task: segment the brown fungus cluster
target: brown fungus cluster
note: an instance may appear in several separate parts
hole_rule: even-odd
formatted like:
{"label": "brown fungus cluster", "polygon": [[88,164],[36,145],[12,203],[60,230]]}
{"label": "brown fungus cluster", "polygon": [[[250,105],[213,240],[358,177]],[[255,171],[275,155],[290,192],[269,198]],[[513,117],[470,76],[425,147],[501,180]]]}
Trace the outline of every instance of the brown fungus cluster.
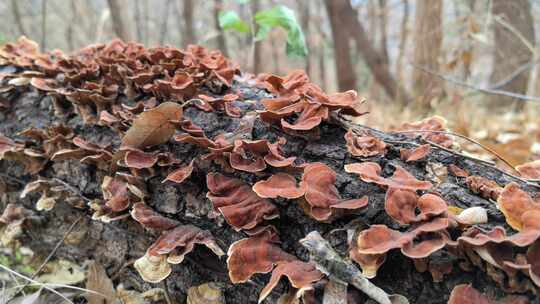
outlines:
{"label": "brown fungus cluster", "polygon": [[261,101],[265,108],[260,114],[261,119],[269,123],[279,123],[284,131],[293,132],[303,132],[312,130],[321,124],[322,121],[328,121],[330,112],[338,110],[344,114],[355,116],[359,116],[367,113],[358,111],[359,103],[356,92],[351,90],[343,93],[327,94],[323,92],[321,88],[310,82],[308,77],[304,71],[298,70],[290,72],[286,77],[280,77],[273,75],[268,75],[263,77],[262,84],[270,93],[274,94],[275,98],[269,99],[265,99]]}

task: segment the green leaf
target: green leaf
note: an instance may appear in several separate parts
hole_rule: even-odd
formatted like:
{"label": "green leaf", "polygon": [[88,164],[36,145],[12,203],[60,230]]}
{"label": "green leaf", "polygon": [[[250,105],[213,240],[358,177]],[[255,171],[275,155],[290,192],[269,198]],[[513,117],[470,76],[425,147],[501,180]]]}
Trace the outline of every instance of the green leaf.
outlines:
{"label": "green leaf", "polygon": [[266,38],[271,30],[275,28],[280,27],[286,30],[287,34],[286,52],[288,56],[292,56],[303,57],[307,56],[308,50],[305,41],[304,35],[296,19],[294,12],[286,6],[280,5],[271,9],[260,11],[255,15],[255,22],[259,27],[256,34],[256,40],[261,40]]}
{"label": "green leaf", "polygon": [[234,30],[241,33],[250,33],[250,28],[248,24],[240,19],[239,15],[234,11],[220,11],[218,17],[220,27],[225,30]]}

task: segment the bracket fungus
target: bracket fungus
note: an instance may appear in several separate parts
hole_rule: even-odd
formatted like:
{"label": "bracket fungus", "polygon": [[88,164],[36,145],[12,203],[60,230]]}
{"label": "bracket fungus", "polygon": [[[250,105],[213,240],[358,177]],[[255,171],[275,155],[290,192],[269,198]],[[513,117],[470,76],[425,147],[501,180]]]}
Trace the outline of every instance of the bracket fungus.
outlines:
{"label": "bracket fungus", "polygon": [[322,163],[310,163],[304,167],[304,171],[300,185],[301,187],[305,188],[305,200],[308,214],[319,221],[328,221],[335,215],[336,210],[355,210],[365,207],[368,203],[367,195],[359,199],[352,199],[348,200],[342,199],[335,185],[336,179],[336,173],[326,165]]}
{"label": "bracket fungus", "polygon": [[[498,207],[503,213],[505,215],[506,221],[510,226],[516,230],[521,231],[523,228],[523,224],[522,217],[527,213],[535,210],[540,211],[540,200],[535,200],[526,192],[521,189],[517,183],[512,182],[506,185],[499,195],[497,202]],[[540,218],[538,218],[539,222]]]}
{"label": "bracket fungus", "polygon": [[288,199],[293,199],[298,198],[304,195],[306,191],[306,185],[304,184],[297,185],[296,179],[292,176],[286,173],[279,172],[271,176],[266,180],[255,183],[252,188],[255,193],[262,198],[273,198],[282,197]]}
{"label": "bracket fungus", "polygon": [[[497,226],[489,231],[485,231],[477,227],[472,227],[457,239],[459,243],[470,247],[484,260],[495,267],[500,268],[511,274],[513,270],[521,270],[525,272],[537,286],[540,286],[540,268],[538,264],[540,253],[539,238],[540,240],[540,229],[539,220],[540,212],[536,212],[531,218],[526,218],[527,225],[523,225],[523,230],[518,233],[508,236],[504,228]],[[523,262],[518,258],[519,254],[516,249],[527,247],[527,253]]]}
{"label": "bracket fungus", "polygon": [[286,276],[295,290],[297,290],[295,297],[298,298],[307,290],[313,289],[312,284],[322,279],[324,275],[320,271],[316,269],[315,265],[301,261],[297,260],[293,261],[278,262],[277,265],[272,272],[271,278],[267,284],[262,290],[259,297],[259,304],[263,301],[277,285],[282,277]]}
{"label": "bracket fungus", "polygon": [[359,175],[361,180],[368,183],[374,183],[380,186],[392,188],[417,191],[415,190],[428,190],[433,186],[430,182],[417,180],[417,179],[403,168],[399,166],[395,166],[395,170],[392,176],[386,178],[381,176],[382,169],[379,164],[372,162],[365,162],[361,163],[355,163],[344,165],[345,172],[352,173]]}
{"label": "bracket fungus", "polygon": [[296,260],[296,257],[282,250],[278,245],[280,242],[276,232],[271,226],[248,238],[242,239],[231,244],[228,251],[227,265],[229,270],[229,276],[232,283],[244,283],[256,273],[269,273],[278,262],[291,261]]}
{"label": "bracket fungus", "polygon": [[375,277],[378,269],[384,262],[386,253],[393,249],[401,249],[402,254],[413,259],[422,259],[441,249],[451,242],[451,241],[445,229],[448,227],[448,220],[444,218],[440,218],[430,222],[420,223],[413,227],[408,232],[402,232],[391,229],[384,225],[373,225],[369,228],[361,231],[351,245],[349,254],[362,268],[363,273],[370,277]]}
{"label": "bracket fungus", "polygon": [[263,83],[268,91],[276,95],[276,98],[270,99],[266,99],[261,101],[265,108],[260,114],[261,119],[269,123],[280,122],[282,129],[290,132],[305,131],[309,131],[320,125],[322,121],[328,120],[330,111],[340,110],[345,114],[356,116],[364,115],[366,112],[359,112],[358,108],[360,104],[357,99],[357,95],[355,91],[350,91],[326,95],[318,86],[311,83],[304,71],[296,70],[291,72],[283,78],[273,75],[267,76]]}
{"label": "bracket fungus", "polygon": [[379,155],[383,156],[386,152],[386,144],[378,138],[366,133],[361,135],[355,134],[350,128],[344,136],[346,141],[347,150],[351,155],[361,157],[370,157]]}
{"label": "bracket fungus", "polygon": [[134,266],[145,281],[155,283],[159,282],[166,278],[171,272],[171,266],[168,264],[180,264],[184,260],[184,256],[193,250],[196,244],[202,244],[207,247],[219,257],[225,254],[214,239],[210,232],[201,229],[192,225],[180,225],[170,230],[166,231],[148,248],[144,256],[140,258],[135,262]]}
{"label": "bracket fungus", "polygon": [[455,286],[452,291],[449,299],[447,303],[450,304],[528,304],[529,302],[526,297],[520,296],[508,296],[500,300],[496,301],[489,298],[485,295],[481,293],[469,284],[461,284]]}
{"label": "bracket fungus", "polygon": [[423,159],[430,153],[431,149],[431,145],[429,144],[425,144],[415,148],[409,149],[400,149],[400,155],[401,159],[407,162],[409,162],[418,161]]}
{"label": "bracket fungus", "polygon": [[428,220],[435,217],[446,213],[448,209],[446,202],[439,196],[429,193],[419,196],[414,191],[394,188],[389,188],[386,193],[385,204],[386,213],[400,224],[405,225]]}
{"label": "bracket fungus", "polygon": [[523,164],[516,166],[516,169],[520,175],[521,176],[528,179],[540,179],[540,160],[535,160],[537,161],[534,161]]}
{"label": "bracket fungus", "polygon": [[139,202],[134,204],[130,213],[133,219],[140,223],[143,227],[152,229],[161,230],[168,230],[173,228],[179,225],[179,222],[162,216],[151,208],[142,202]]}
{"label": "bracket fungus", "polygon": [[219,173],[209,173],[207,176],[207,186],[209,190],[207,196],[212,203],[215,209],[221,212],[227,222],[236,230],[249,230],[254,228],[265,220],[269,220],[279,216],[277,208],[267,199],[259,197],[252,189],[250,185],[245,183],[241,180],[225,176]]}
{"label": "bracket fungus", "polygon": [[496,201],[501,193],[502,189],[496,182],[481,176],[472,175],[465,178],[465,183],[471,192],[477,194],[486,199],[490,199]]}
{"label": "bracket fungus", "polygon": [[[448,135],[443,133],[427,132],[428,131],[433,131],[442,132],[447,131],[446,125],[447,121],[443,118],[439,116],[433,116],[416,122],[410,123],[405,123],[400,126],[396,131],[401,132],[408,132],[404,134],[408,137],[413,137],[418,136],[426,140],[440,145],[446,148],[452,147],[454,143],[452,139]],[[427,131],[425,132],[413,132],[415,131]]]}
{"label": "bracket fungus", "polygon": [[170,181],[180,184],[190,177],[193,171],[194,167],[195,159],[192,159],[188,165],[179,168],[174,170],[170,173],[167,176],[163,181],[163,182]]}

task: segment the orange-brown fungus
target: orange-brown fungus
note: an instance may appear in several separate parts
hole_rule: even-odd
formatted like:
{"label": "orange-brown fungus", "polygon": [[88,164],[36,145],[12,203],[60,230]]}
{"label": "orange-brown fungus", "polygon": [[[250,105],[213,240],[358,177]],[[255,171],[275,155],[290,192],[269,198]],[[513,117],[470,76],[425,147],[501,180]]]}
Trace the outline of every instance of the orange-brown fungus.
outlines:
{"label": "orange-brown fungus", "polygon": [[148,254],[152,256],[163,255],[168,254],[167,261],[172,264],[180,264],[183,260],[185,255],[193,250],[195,244],[200,244],[204,245],[213,251],[218,257],[224,254],[220,247],[217,244],[214,238],[210,232],[201,229],[192,225],[182,225],[167,231],[158,238],[147,250]]}
{"label": "orange-brown fungus", "polygon": [[516,170],[519,172],[522,177],[529,179],[540,179],[540,160],[536,160],[536,161],[531,162],[516,166]]}
{"label": "orange-brown fungus", "polygon": [[467,186],[473,193],[477,194],[486,199],[491,199],[496,201],[501,193],[502,189],[496,182],[481,176],[472,175],[466,178],[465,182]]}
{"label": "orange-brown fungus", "polygon": [[339,110],[346,114],[357,116],[364,114],[358,110],[360,103],[358,102],[356,92],[352,91],[327,95],[317,86],[309,82],[307,75],[302,70],[296,70],[291,72],[286,76],[282,78],[274,75],[268,75],[263,81],[266,89],[275,95],[275,98],[262,100],[265,110],[260,113],[261,119],[269,123],[280,122],[283,129],[290,131],[308,131],[313,129],[319,125],[322,121],[328,120],[330,111]]}
{"label": "orange-brown fungus", "polygon": [[269,273],[278,262],[291,261],[296,260],[296,257],[285,252],[278,245],[280,241],[274,229],[268,228],[256,235],[235,242],[229,247],[228,254],[227,264],[229,271],[229,276],[232,283],[242,283],[247,281],[253,274],[260,273]]}
{"label": "orange-brown fungus", "polygon": [[507,223],[513,228],[519,231],[523,230],[523,224],[522,217],[528,212],[540,210],[540,200],[535,200],[526,192],[521,189],[517,183],[512,182],[506,185],[498,198],[497,203],[499,208],[505,216]]}
{"label": "orange-brown fungus", "polygon": [[152,229],[161,230],[168,230],[173,228],[179,225],[179,222],[162,216],[151,208],[142,202],[137,202],[139,203],[134,204],[132,208],[131,215],[133,219],[140,223],[143,227]]}
{"label": "orange-brown fungus", "polygon": [[297,185],[296,179],[292,176],[288,174],[280,172],[272,175],[269,179],[255,183],[253,187],[253,191],[260,197],[265,198],[274,198],[281,197],[289,199],[293,199],[298,198],[304,195],[305,191],[305,184]]}
{"label": "orange-brown fungus", "polygon": [[234,229],[238,230],[245,229],[249,230],[254,228],[263,221],[275,218],[279,216],[277,208],[268,199],[260,198],[252,189],[250,185],[238,179],[228,177],[218,173],[209,173],[207,176],[207,186],[209,190],[207,196],[213,204],[214,208],[222,213],[225,219]]}
{"label": "orange-brown fungus", "polygon": [[418,161],[423,159],[430,153],[431,149],[431,145],[427,144],[425,144],[418,147],[411,149],[400,149],[400,156],[404,161],[409,162]]}
{"label": "orange-brown fungus", "polygon": [[305,188],[305,199],[307,203],[308,214],[317,220],[322,221],[329,220],[336,211],[336,209],[347,210],[353,210],[365,207],[368,203],[368,198],[365,196],[359,199],[343,200],[335,186],[336,178],[336,173],[326,165],[322,163],[311,163],[304,167],[304,173],[302,177],[301,187]]}
{"label": "orange-brown fungus", "polygon": [[385,205],[385,209],[388,215],[401,224],[405,225],[417,222],[425,221],[440,215],[446,213],[448,208],[446,202],[438,196],[433,194],[426,194],[419,196],[413,190],[405,190],[393,188],[389,188],[386,194]]}
{"label": "orange-brown fungus", "polygon": [[386,152],[386,144],[379,139],[371,135],[367,134],[358,135],[354,133],[350,128],[349,130],[345,135],[346,144],[348,152],[353,156],[364,157],[368,157],[380,155],[384,155]]}
{"label": "orange-brown fungus", "polygon": [[366,162],[362,163],[358,163],[348,164],[344,167],[346,172],[351,173],[358,174],[363,182],[373,183],[382,186],[399,189],[416,190],[429,190],[433,185],[427,181],[421,181],[417,179],[400,166],[395,166],[395,170],[392,176],[388,178],[385,178],[380,175],[382,170],[379,164],[372,162]]}
{"label": "orange-brown fungus", "polygon": [[277,285],[282,277],[286,276],[294,289],[298,290],[297,294],[302,294],[305,290],[312,289],[312,284],[322,279],[324,275],[312,264],[296,260],[294,261],[290,261],[278,262],[267,285],[263,288],[259,297],[259,303],[266,298]]}
{"label": "orange-brown fungus", "polygon": [[435,131],[442,132],[447,131],[446,126],[446,121],[443,117],[435,116],[434,117],[430,117],[420,121],[412,123],[405,123],[400,126],[396,131],[407,131],[412,133],[405,133],[406,136],[411,137],[419,136],[424,139],[440,145],[444,147],[449,148],[453,146],[453,141],[448,135],[443,133],[418,132],[411,132],[417,130],[424,131]]}

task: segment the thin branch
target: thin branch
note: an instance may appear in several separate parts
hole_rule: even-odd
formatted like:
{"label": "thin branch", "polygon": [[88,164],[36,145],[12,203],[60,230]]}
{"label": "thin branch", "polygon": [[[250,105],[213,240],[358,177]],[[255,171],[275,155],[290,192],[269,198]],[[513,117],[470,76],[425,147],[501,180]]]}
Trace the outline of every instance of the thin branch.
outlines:
{"label": "thin branch", "polygon": [[496,89],[484,88],[471,84],[441,74],[425,67],[417,65],[413,63],[409,63],[411,66],[424,72],[430,74],[448,82],[474,90],[487,94],[506,96],[509,97],[524,101],[531,101],[540,102],[540,97],[534,96],[529,96],[517,93]]}
{"label": "thin branch", "polygon": [[455,136],[459,137],[477,145],[483,149],[487,151],[496,157],[507,165],[515,171],[515,172],[519,173],[512,164],[505,159],[495,151],[482,144],[477,141],[466,136],[461,134],[448,131],[442,131],[422,130],[410,130],[406,131],[396,131],[391,133],[400,134],[407,134],[407,133],[411,134],[418,133],[428,133],[443,134]]}
{"label": "thin branch", "polygon": [[[474,161],[483,163],[487,167],[496,171],[515,180],[517,180],[523,183],[536,188],[540,188],[540,184],[535,183],[535,180],[527,180],[509,173],[497,167],[492,163],[457,152],[439,145],[430,141],[425,140],[425,142],[439,149],[460,157],[465,159],[469,159]],[[346,129],[352,129],[353,131],[360,132],[360,129],[368,130],[385,142],[392,143],[396,141],[386,139],[385,137],[388,137],[388,134],[381,131],[364,125],[358,124],[352,122],[346,118],[336,113],[331,113],[333,121],[342,127]],[[403,145],[406,142],[396,142]],[[412,142],[409,144],[417,144]],[[426,131],[429,132],[435,132],[433,131]]]}
{"label": "thin branch", "polygon": [[82,192],[77,189],[66,182],[58,178],[53,178],[53,180],[61,184],[73,193],[80,197],[87,202],[89,202],[92,200],[82,194]]}
{"label": "thin branch", "polygon": [[61,239],[58,241],[53,249],[45,259],[39,267],[32,275],[29,279],[27,284],[26,284],[19,289],[13,296],[13,297],[18,295],[24,288],[30,284],[30,282],[35,283],[34,278],[42,271],[45,266],[51,259],[55,254],[56,252],[63,243],[67,237],[75,227],[79,221],[83,218],[83,215],[79,215],[79,216],[64,233]]}
{"label": "thin branch", "polygon": [[506,77],[498,82],[490,86],[488,89],[493,90],[499,89],[503,87],[511,82],[524,72],[529,70],[540,64],[540,60],[536,60],[538,61],[532,61],[525,64],[517,68],[516,70]]}

